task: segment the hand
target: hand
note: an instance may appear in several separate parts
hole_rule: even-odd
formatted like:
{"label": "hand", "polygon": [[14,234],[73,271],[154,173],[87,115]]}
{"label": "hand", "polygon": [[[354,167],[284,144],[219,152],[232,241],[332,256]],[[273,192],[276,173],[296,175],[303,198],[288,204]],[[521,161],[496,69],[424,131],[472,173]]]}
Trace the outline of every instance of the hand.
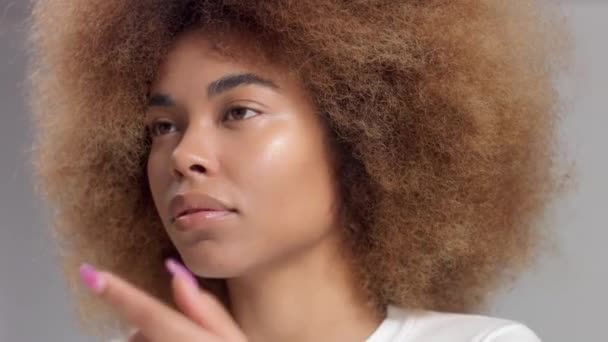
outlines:
{"label": "hand", "polygon": [[243,342],[247,340],[245,336],[219,301],[210,293],[199,288],[195,280],[185,268],[169,258],[166,263],[167,268],[173,275],[172,284],[173,294],[177,305],[182,312],[178,312],[117,276],[109,272],[99,271],[87,264],[83,264],[80,268],[81,277],[83,281],[92,292],[106,302],[127,322],[138,330],[129,340],[140,342],[187,342],[191,341],[202,342]]}

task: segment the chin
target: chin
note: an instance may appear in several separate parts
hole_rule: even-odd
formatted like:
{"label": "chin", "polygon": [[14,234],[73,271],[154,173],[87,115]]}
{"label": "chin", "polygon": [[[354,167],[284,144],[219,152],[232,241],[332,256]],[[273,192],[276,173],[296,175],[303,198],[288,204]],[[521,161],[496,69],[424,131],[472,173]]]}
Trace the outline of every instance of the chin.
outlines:
{"label": "chin", "polygon": [[243,274],[243,273],[236,270],[230,269],[223,267],[217,268],[219,267],[209,267],[205,266],[193,267],[187,266],[196,276],[209,279],[225,279],[238,277]]}
{"label": "chin", "polygon": [[225,250],[214,253],[208,250],[201,248],[197,248],[196,250],[180,251],[181,257],[185,265],[192,273],[199,277],[208,278],[231,278],[238,277],[247,272],[248,267],[245,260],[252,260],[242,255],[235,257],[231,257]]}

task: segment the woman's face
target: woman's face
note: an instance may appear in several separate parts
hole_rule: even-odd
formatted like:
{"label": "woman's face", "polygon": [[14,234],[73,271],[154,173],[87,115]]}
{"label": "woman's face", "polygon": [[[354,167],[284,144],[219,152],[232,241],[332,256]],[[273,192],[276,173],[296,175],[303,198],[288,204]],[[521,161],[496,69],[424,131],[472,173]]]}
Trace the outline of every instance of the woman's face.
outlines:
{"label": "woman's face", "polygon": [[157,210],[169,237],[190,269],[199,276],[225,278],[245,275],[287,262],[324,245],[335,236],[335,188],[328,148],[321,122],[300,83],[295,78],[279,68],[260,61],[250,43],[234,36],[230,43],[237,60],[224,57],[214,50],[202,32],[185,34],[178,39],[165,60],[153,85],[146,117],[146,124],[152,137],[152,145],[147,166],[150,187]]}

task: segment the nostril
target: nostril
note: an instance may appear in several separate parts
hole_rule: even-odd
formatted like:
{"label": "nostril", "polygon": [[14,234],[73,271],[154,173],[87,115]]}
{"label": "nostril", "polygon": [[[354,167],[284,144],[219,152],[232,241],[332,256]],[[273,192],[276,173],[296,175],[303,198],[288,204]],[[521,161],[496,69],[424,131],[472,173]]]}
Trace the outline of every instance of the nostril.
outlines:
{"label": "nostril", "polygon": [[179,179],[179,178],[183,177],[183,174],[178,170],[177,169],[173,169],[173,176]]}
{"label": "nostril", "polygon": [[195,164],[190,166],[190,170],[201,173],[204,173],[206,171],[204,167],[202,165],[198,164]]}

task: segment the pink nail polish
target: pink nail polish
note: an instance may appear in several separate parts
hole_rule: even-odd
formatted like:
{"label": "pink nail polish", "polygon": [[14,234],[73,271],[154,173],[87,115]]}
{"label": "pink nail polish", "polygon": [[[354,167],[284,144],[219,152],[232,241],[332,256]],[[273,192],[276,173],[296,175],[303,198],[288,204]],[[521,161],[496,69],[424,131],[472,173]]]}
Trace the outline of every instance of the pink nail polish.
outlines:
{"label": "pink nail polish", "polygon": [[178,276],[183,278],[187,281],[194,286],[198,288],[198,282],[190,272],[182,265],[178,262],[170,258],[168,258],[165,263],[167,270],[174,276]]}
{"label": "pink nail polish", "polygon": [[99,274],[94,267],[86,263],[82,263],[79,269],[81,279],[86,286],[93,292],[97,294],[101,293],[105,287],[105,282],[103,278],[99,276]]}

